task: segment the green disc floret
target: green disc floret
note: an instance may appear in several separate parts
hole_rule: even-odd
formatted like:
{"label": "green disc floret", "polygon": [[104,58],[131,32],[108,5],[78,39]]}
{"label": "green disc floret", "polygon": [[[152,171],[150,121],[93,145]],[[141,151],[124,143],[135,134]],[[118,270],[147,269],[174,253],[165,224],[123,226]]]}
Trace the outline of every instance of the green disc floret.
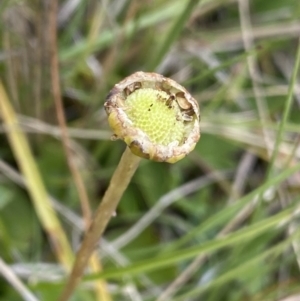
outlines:
{"label": "green disc floret", "polygon": [[126,106],[125,112],[130,120],[132,121],[134,126],[145,132],[153,143],[157,143],[163,145],[167,145],[177,140],[180,145],[183,141],[185,130],[185,126],[181,116],[181,111],[176,101],[168,102],[169,96],[166,92],[149,88],[145,88],[143,89],[139,89],[135,91],[127,97],[125,108]]}

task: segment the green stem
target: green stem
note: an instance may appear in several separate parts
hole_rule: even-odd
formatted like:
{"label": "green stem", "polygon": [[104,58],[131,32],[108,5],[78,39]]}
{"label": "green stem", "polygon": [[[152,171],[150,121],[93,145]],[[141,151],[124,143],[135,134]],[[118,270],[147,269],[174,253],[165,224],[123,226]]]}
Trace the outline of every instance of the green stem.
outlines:
{"label": "green stem", "polygon": [[103,233],[109,221],[113,215],[120,200],[139,164],[141,158],[136,156],[127,147],[112,177],[109,185],[99,206],[98,207],[93,220],[78,252],[77,251],[76,259],[69,277],[62,293],[58,301],[67,301],[71,296],[74,290],[80,281],[88,260],[92,253],[96,245]]}
{"label": "green stem", "polygon": [[267,175],[266,179],[269,180],[272,176],[273,168],[274,170],[275,161],[279,152],[279,146],[283,139],[282,139],[287,121],[290,113],[293,101],[293,95],[294,88],[297,82],[297,76],[299,71],[300,63],[300,38],[298,41],[298,48],[294,67],[292,76],[290,81],[287,98],[285,105],[283,114],[282,119],[280,123],[276,138],[274,149],[272,154],[269,166],[268,165]]}

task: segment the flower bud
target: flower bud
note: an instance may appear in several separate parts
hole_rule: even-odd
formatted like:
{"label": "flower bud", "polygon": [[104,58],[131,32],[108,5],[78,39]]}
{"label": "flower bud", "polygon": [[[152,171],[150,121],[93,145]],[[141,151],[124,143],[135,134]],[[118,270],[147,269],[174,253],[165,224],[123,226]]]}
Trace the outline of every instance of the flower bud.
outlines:
{"label": "flower bud", "polygon": [[114,133],[113,139],[123,139],[133,153],[141,157],[156,161],[174,163],[181,159],[193,150],[200,137],[200,114],[198,104],[186,89],[173,80],[154,73],[136,72],[115,85],[108,95],[104,104],[108,117],[108,122]]}

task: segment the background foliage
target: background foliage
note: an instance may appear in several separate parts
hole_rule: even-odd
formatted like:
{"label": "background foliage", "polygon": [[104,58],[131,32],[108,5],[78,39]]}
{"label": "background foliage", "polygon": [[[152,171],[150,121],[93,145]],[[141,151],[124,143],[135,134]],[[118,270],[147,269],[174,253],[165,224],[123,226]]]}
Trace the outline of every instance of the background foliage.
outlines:
{"label": "background foliage", "polygon": [[[82,207],[66,156],[71,154],[73,163],[83,180],[92,210],[96,208],[124,149],[124,143],[111,141],[103,105],[107,93],[116,82],[136,71],[154,71],[173,78],[188,88],[200,104],[202,136],[194,152],[183,160],[173,165],[143,160],[122,200],[117,213],[110,223],[99,249],[104,273],[90,275],[75,295],[74,300],[96,300],[89,284],[96,279],[106,279],[108,290],[114,300],[287,300],[297,300],[300,296],[299,282],[300,278],[299,212],[300,174],[299,158],[300,104],[297,70],[299,62],[298,43],[300,28],[300,2],[296,0],[201,0],[145,0],[59,1],[58,18],[58,45],[61,91],[71,150],[67,155],[64,149],[52,92],[53,75],[51,71],[51,31],[49,1],[1,0],[0,5],[1,27],[0,74],[13,109],[10,115],[4,116],[5,92],[0,93],[2,105],[0,135],[0,260],[0,299],[8,301],[27,300],[25,295],[20,296],[7,279],[8,271],[19,277],[25,285],[39,300],[55,300],[61,288],[64,273],[60,262],[49,241],[49,233],[37,208],[45,206],[45,197],[34,200],[34,191],[40,188],[48,195],[56,212],[50,221],[57,215],[73,251],[77,250],[84,228]],[[15,113],[32,152],[25,153],[22,134],[16,137],[16,146],[11,141],[11,123]],[[27,164],[30,171],[37,165],[37,175],[27,175],[21,165]]]}

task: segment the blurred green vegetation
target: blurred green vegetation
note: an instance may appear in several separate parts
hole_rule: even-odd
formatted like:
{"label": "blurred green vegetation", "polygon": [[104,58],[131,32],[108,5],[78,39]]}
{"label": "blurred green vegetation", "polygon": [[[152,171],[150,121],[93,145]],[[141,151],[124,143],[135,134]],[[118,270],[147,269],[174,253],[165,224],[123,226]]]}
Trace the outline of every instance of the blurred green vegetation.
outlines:
{"label": "blurred green vegetation", "polygon": [[[185,86],[198,100],[201,111],[201,139],[192,154],[174,165],[143,160],[120,204],[116,215],[111,221],[99,248],[105,272],[87,276],[72,300],[95,300],[88,284],[95,279],[106,278],[113,300],[204,300],[208,301],[263,300],[287,300],[288,296],[300,296],[299,282],[300,278],[299,204],[300,198],[300,98],[297,72],[300,2],[296,0],[201,0],[137,0],[87,1],[59,0],[58,21],[58,40],[62,97],[74,161],[83,178],[92,210],[97,207],[125,147],[122,141],[111,141],[103,105],[106,96],[112,86],[124,77],[138,70],[157,72],[174,79]],[[51,65],[49,14],[49,2],[35,0],[5,0],[0,2],[0,71],[2,82],[17,115],[19,123],[28,140],[42,179],[74,252],[78,249],[84,228],[80,200],[67,163],[52,94],[50,69]],[[36,211],[8,137],[9,131],[2,116],[0,127],[0,257],[40,301],[55,300],[61,289],[64,274]],[[0,300],[11,301],[24,300],[7,280],[0,264]],[[182,283],[173,283],[179,277]]]}

